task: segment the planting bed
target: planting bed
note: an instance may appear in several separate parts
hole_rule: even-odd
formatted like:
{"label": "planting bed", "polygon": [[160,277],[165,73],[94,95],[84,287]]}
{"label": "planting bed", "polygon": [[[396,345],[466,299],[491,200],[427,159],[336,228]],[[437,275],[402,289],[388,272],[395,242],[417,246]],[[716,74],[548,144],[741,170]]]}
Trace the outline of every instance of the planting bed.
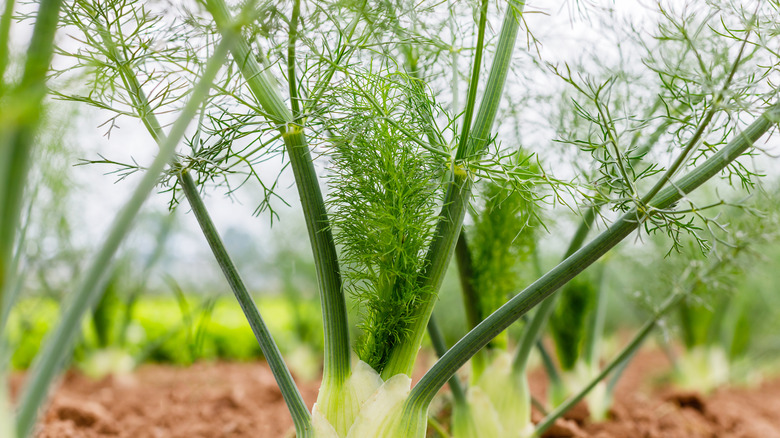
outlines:
{"label": "planting bed", "polygon": [[[146,364],[133,375],[94,381],[75,373],[67,374],[46,415],[38,438],[147,437],[161,438],[274,437],[292,436],[292,422],[268,367],[263,363],[201,363],[188,368]],[[653,384],[669,367],[668,361],[658,352],[644,352],[635,359],[620,383],[610,421],[600,424],[583,423],[584,406],[579,406],[544,436],[609,438],[628,437],[684,438],[707,437],[774,438],[780,435],[780,380],[775,379],[753,388],[724,388],[706,397]],[[301,387],[304,398],[309,406],[316,400],[318,382],[302,382]],[[537,395],[544,391],[544,382],[537,378],[530,384]],[[18,375],[12,378],[12,388],[17,388],[22,377]]]}

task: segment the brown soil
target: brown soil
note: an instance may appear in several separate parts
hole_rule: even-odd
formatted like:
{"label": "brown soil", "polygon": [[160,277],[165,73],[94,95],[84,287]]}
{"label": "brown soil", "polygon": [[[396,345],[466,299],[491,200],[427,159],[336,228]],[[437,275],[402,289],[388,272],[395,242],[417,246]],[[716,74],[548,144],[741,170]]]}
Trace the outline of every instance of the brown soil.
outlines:
{"label": "brown soil", "polygon": [[[756,387],[748,388],[721,388],[706,396],[693,392],[674,389],[667,383],[661,383],[662,378],[668,375],[671,366],[666,356],[658,351],[643,351],[633,360],[618,384],[609,421],[591,424],[586,418],[588,413],[584,404],[576,406],[566,418],[558,421],[544,437],[622,438],[780,438],[780,379],[769,380]],[[544,383],[536,385],[539,390],[543,389]]]}
{"label": "brown soil", "polygon": [[[152,438],[283,437],[292,435],[292,424],[281,395],[266,364],[205,363],[186,368],[146,364],[132,375],[94,381],[75,373],[67,374],[46,414],[38,438],[148,437]],[[587,407],[580,406],[546,433],[546,437],[622,438],[627,437],[668,438],[728,437],[739,438],[780,438],[780,380],[769,381],[756,388],[724,388],[706,397],[693,393],[653,387],[652,383],[668,368],[668,363],[661,353],[642,353],[632,363],[618,387],[615,404],[609,422],[592,424],[584,420]],[[315,401],[318,382],[305,382],[300,386],[303,397],[310,406]],[[538,393],[543,391],[544,384],[535,378],[531,387]],[[12,388],[18,388],[21,376],[12,378]]]}
{"label": "brown soil", "polygon": [[[199,363],[187,368],[158,365],[145,365],[129,376],[111,377],[96,381],[74,372],[67,373],[47,412],[38,438],[89,438],[98,437],[157,438],[282,437],[292,433],[292,422],[281,394],[266,363]],[[310,407],[316,400],[318,382],[300,384],[303,397]],[[19,385],[20,377],[16,376],[12,381],[12,390]]]}

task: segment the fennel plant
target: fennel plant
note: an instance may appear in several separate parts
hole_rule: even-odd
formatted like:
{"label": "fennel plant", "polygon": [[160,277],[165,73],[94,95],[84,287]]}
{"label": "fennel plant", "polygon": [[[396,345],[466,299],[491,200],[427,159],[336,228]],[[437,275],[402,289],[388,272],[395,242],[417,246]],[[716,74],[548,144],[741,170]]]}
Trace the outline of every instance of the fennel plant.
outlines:
{"label": "fennel plant", "polygon": [[758,192],[741,208],[726,206],[718,219],[729,224],[729,233],[715,226],[706,230],[710,247],[705,253],[698,248],[686,247],[679,252],[654,263],[655,269],[665,274],[663,278],[648,280],[646,284],[664,288],[688,290],[685,298],[676,309],[672,326],[680,340],[681,350],[669,350],[674,365],[672,379],[680,387],[707,393],[726,384],[743,382],[758,376],[758,368],[747,363],[754,362],[759,353],[760,333],[768,320],[772,319],[768,296],[756,284],[755,279],[763,277],[773,262],[763,253],[776,241],[776,213],[773,208],[758,210],[758,205],[774,205],[775,189],[766,188],[772,192]]}
{"label": "fennel plant", "polygon": [[[186,199],[278,382],[300,437],[425,437],[430,402],[449,380],[456,389],[455,372],[507,328],[634,233],[666,233],[676,248],[687,234],[699,243],[696,220],[708,220],[690,193],[720,174],[750,183],[756,178],[741,160],[780,120],[773,78],[778,60],[765,41],[778,17],[772,6],[762,5],[752,15],[739,6],[700,10],[721,20],[722,28],[705,27],[708,20],[659,8],[660,37],[674,48],[647,48],[662,59],[644,63],[664,87],[649,111],[638,114],[627,104],[613,117],[611,78],[601,81],[561,65],[544,68],[589,99],[590,103],[569,102],[587,136],[562,141],[590,154],[598,178],[559,179],[532,160],[522,137],[497,142],[509,124],[522,121],[534,107],[525,101],[525,112],[503,110],[503,100],[517,92],[506,85],[520,69],[514,63],[519,52],[533,55],[534,36],[526,28],[526,2],[513,0],[497,5],[482,0],[475,10],[465,4],[354,1],[273,3],[249,1],[233,7],[222,0],[203,0],[168,11],[130,0],[77,1],[64,4],[63,22],[81,44],[59,52],[70,64],[54,77],[81,80],[82,88],[56,87],[58,97],[85,103],[111,113],[109,131],[118,120],[137,119],[161,150],[79,286],[74,300],[37,363],[17,417],[17,436],[28,437],[48,386],[68,352],[81,317],[96,299],[110,260],[143,201],[170,162],[161,183],[173,193],[174,204]],[[283,156],[295,179],[315,263],[324,330],[323,378],[317,402],[310,412],[223,242],[200,194],[210,181],[257,183],[267,196],[259,210],[273,210],[274,186],[252,167],[273,156]],[[532,193],[530,204],[552,202],[582,207],[584,229],[576,234],[563,260],[523,289],[485,305],[474,327],[442,356],[413,388],[410,377],[447,268],[453,258],[476,184],[491,180],[510,193]],[[525,426],[502,433],[540,434],[563,410],[627,360],[663,314],[679,301],[677,293],[661,306],[628,346],[585,387],[533,431]],[[520,371],[519,389],[509,396],[521,395],[528,354],[547,318],[538,311],[511,367]],[[363,317],[353,362],[345,294],[358,296]],[[645,136],[667,148],[635,168],[637,155],[648,153],[628,139]],[[466,68],[442,52],[461,48],[473,54]],[[19,208],[0,230],[15,235]],[[514,48],[522,29],[530,43],[522,50]],[[602,230],[586,241],[598,217]],[[461,77],[468,86],[463,101],[459,99]],[[165,128],[170,113],[179,115],[167,133]],[[697,51],[714,34],[719,43]],[[193,132],[185,129],[196,114],[199,120]],[[453,104],[441,103],[450,92]],[[130,163],[126,171],[142,170]]]}
{"label": "fennel plant", "polygon": [[[531,181],[542,176],[522,166],[512,167],[511,162],[485,161],[483,153],[497,110],[495,98],[503,87],[519,23],[520,4],[508,5],[481,105],[476,105],[487,3],[479,8],[477,47],[460,135],[453,134],[452,149],[447,147],[446,132],[436,128],[436,112],[441,111],[430,98],[428,104],[419,104],[416,91],[427,89],[422,85],[405,92],[407,109],[396,116],[392,89],[373,77],[373,71],[360,75],[350,63],[361,43],[367,45],[380,38],[367,32],[384,30],[372,23],[363,28],[359,19],[373,11],[364,2],[358,5],[352,19],[345,21],[345,31],[325,68],[325,75],[316,76],[307,102],[313,113],[301,110],[311,124],[312,138],[318,138],[318,128],[324,125],[325,141],[342,142],[345,134],[353,136],[349,153],[363,154],[364,142],[378,137],[371,160],[381,159],[385,146],[397,152],[395,164],[405,165],[409,147],[417,148],[417,155],[441,162],[444,173],[430,172],[428,185],[442,184],[442,206],[426,252],[407,242],[404,225],[417,227],[426,222],[400,223],[395,199],[384,191],[391,187],[399,196],[407,191],[417,194],[420,181],[400,181],[390,165],[371,175],[360,175],[354,180],[342,178],[359,169],[335,172],[341,177],[335,193],[344,186],[348,197],[337,208],[353,207],[347,228],[342,220],[335,222],[335,232],[345,228],[355,233],[344,242],[345,269],[352,269],[363,254],[389,255],[387,262],[373,257],[357,271],[362,293],[373,290],[377,308],[369,309],[367,343],[384,328],[372,326],[373,315],[386,299],[400,304],[400,326],[387,338],[389,353],[363,352],[365,359],[346,377],[332,372],[327,362],[341,360],[327,352],[324,382],[314,414],[315,431],[326,436],[370,436],[421,435],[425,428],[427,407],[434,395],[453,375],[455,370],[517,318],[577,274],[641,225],[668,230],[673,235],[686,226],[669,207],[721,169],[748,148],[759,133],[763,134],[775,119],[759,120],[675,183],[671,182],[698,144],[717,111],[714,107],[706,111],[670,168],[634,174],[628,173],[617,137],[610,138],[610,158],[600,162],[616,171],[624,184],[619,194],[630,200],[616,204],[625,214],[607,229],[489,316],[444,355],[413,389],[408,377],[425,326],[445,267],[451,259],[471,190],[471,177],[509,175],[508,184]],[[296,131],[292,134],[280,128],[295,170],[294,148],[304,149],[303,142],[289,139],[298,133],[294,96],[292,101],[293,111],[279,110],[279,92],[270,90],[270,83],[249,60],[245,47],[235,47],[232,54],[240,60],[241,69],[259,104],[275,120],[283,120]],[[352,86],[341,99],[359,104],[344,112],[354,130],[336,131],[317,117],[339,103],[329,99],[329,81]],[[372,204],[386,195],[388,213],[376,213],[387,221],[375,229],[373,216],[363,227],[361,209]],[[335,261],[319,248],[327,234],[313,233],[315,258],[321,265]],[[353,165],[375,167],[363,158],[345,156],[345,151],[336,146],[336,169],[342,169],[340,159],[354,160]],[[383,253],[362,246],[380,230],[389,236],[377,238],[375,243],[390,240]],[[313,220],[305,205],[315,200],[305,192],[311,187],[296,173],[307,220]],[[636,188],[636,180],[656,176],[656,181],[643,196]],[[398,267],[419,268],[417,284],[412,286],[413,271],[408,280],[399,275]],[[378,390],[355,411],[364,396],[357,389],[369,383]],[[331,313],[335,307],[323,306],[326,326],[343,318]],[[727,71],[723,89],[728,90],[741,56],[736,56],[733,69]],[[209,5],[219,24],[225,7],[214,1]],[[425,77],[414,69],[405,75],[404,82]],[[608,118],[602,117],[608,139],[615,132]],[[355,187],[368,187],[364,201],[357,198]],[[368,77],[379,87],[366,86],[354,76]],[[423,265],[410,264],[408,257],[416,252]],[[411,298],[404,295],[409,286],[421,292]],[[288,72],[294,71],[294,59],[286,58]],[[395,137],[403,135],[410,146],[399,144]],[[324,303],[334,291],[322,289]],[[416,318],[408,318],[405,313],[410,306]],[[722,102],[724,94],[716,91],[715,101]],[[393,49],[380,45],[380,54]],[[288,74],[288,84],[298,79]],[[391,28],[388,34],[397,35],[397,29]],[[379,56],[378,67],[386,65]],[[389,77],[398,74],[390,68]],[[419,116],[422,123],[409,118]],[[774,117],[772,106],[767,114]]]}

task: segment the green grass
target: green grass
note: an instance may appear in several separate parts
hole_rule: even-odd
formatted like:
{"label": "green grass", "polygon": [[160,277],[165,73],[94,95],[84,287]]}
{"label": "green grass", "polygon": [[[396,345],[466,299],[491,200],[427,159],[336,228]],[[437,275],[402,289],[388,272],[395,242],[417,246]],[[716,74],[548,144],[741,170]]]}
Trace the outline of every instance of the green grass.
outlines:
{"label": "green grass", "polygon": [[[132,356],[152,362],[187,365],[199,360],[222,360],[245,361],[262,359],[263,355],[251,329],[237,303],[225,297],[216,301],[209,318],[203,318],[203,309],[198,309],[198,304],[204,300],[201,296],[187,296],[191,309],[195,309],[192,323],[188,324],[183,316],[178,301],[171,297],[144,296],[136,304],[132,317],[126,350]],[[30,366],[46,333],[53,325],[59,313],[60,305],[54,299],[38,298],[22,299],[11,313],[7,329],[13,351],[12,363],[13,369],[22,370]],[[283,297],[260,297],[257,304],[267,316],[266,323],[278,341],[283,354],[290,353],[303,344],[316,350],[321,349],[321,329],[316,322],[319,317],[319,309],[315,301],[302,301],[298,303],[306,321],[310,321],[314,335],[306,339],[299,339],[289,301]],[[77,364],[88,356],[91,351],[99,348],[94,328],[88,319],[82,325],[82,338],[76,349],[75,360]],[[194,333],[201,330],[196,348],[192,344],[196,342]]]}

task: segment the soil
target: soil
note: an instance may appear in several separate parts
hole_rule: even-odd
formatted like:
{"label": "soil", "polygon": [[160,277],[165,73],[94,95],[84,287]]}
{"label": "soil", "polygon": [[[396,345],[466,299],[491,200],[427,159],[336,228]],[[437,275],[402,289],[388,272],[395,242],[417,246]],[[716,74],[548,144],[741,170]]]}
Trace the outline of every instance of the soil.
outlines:
{"label": "soil", "polygon": [[[160,438],[279,437],[292,436],[292,422],[281,394],[266,363],[199,363],[187,368],[153,364],[143,365],[132,375],[109,377],[96,381],[75,372],[68,372],[61,383],[45,416],[38,438],[91,438],[95,437]],[[316,401],[318,382],[300,382],[301,393],[309,407]],[[19,386],[21,375],[12,379],[12,391]]]}
{"label": "soil", "polygon": [[[720,388],[705,396],[695,392],[675,389],[666,381],[672,365],[661,351],[641,351],[631,363],[618,383],[615,395],[615,402],[609,413],[609,421],[591,424],[587,419],[589,414],[584,403],[577,406],[543,436],[551,438],[767,438],[780,438],[780,379],[774,378],[753,387],[728,387]],[[538,395],[543,392],[545,384],[538,381],[535,388]]]}
{"label": "soil", "polygon": [[[73,438],[118,437],[148,438],[293,437],[292,423],[283,400],[266,363],[201,363],[187,368],[158,365],[144,365],[132,375],[93,380],[73,372],[66,374],[46,413],[37,438]],[[615,404],[606,423],[590,423],[586,420],[587,408],[581,404],[546,433],[544,437],[633,438],[687,438],[712,437],[735,438],[780,438],[780,380],[771,380],[752,388],[722,388],[707,396],[652,384],[669,368],[668,360],[659,352],[642,352],[632,363],[618,385]],[[318,382],[299,382],[304,400],[311,406],[316,399]],[[532,376],[531,389],[543,400],[544,382]],[[12,390],[18,388],[23,376],[12,376]]]}

